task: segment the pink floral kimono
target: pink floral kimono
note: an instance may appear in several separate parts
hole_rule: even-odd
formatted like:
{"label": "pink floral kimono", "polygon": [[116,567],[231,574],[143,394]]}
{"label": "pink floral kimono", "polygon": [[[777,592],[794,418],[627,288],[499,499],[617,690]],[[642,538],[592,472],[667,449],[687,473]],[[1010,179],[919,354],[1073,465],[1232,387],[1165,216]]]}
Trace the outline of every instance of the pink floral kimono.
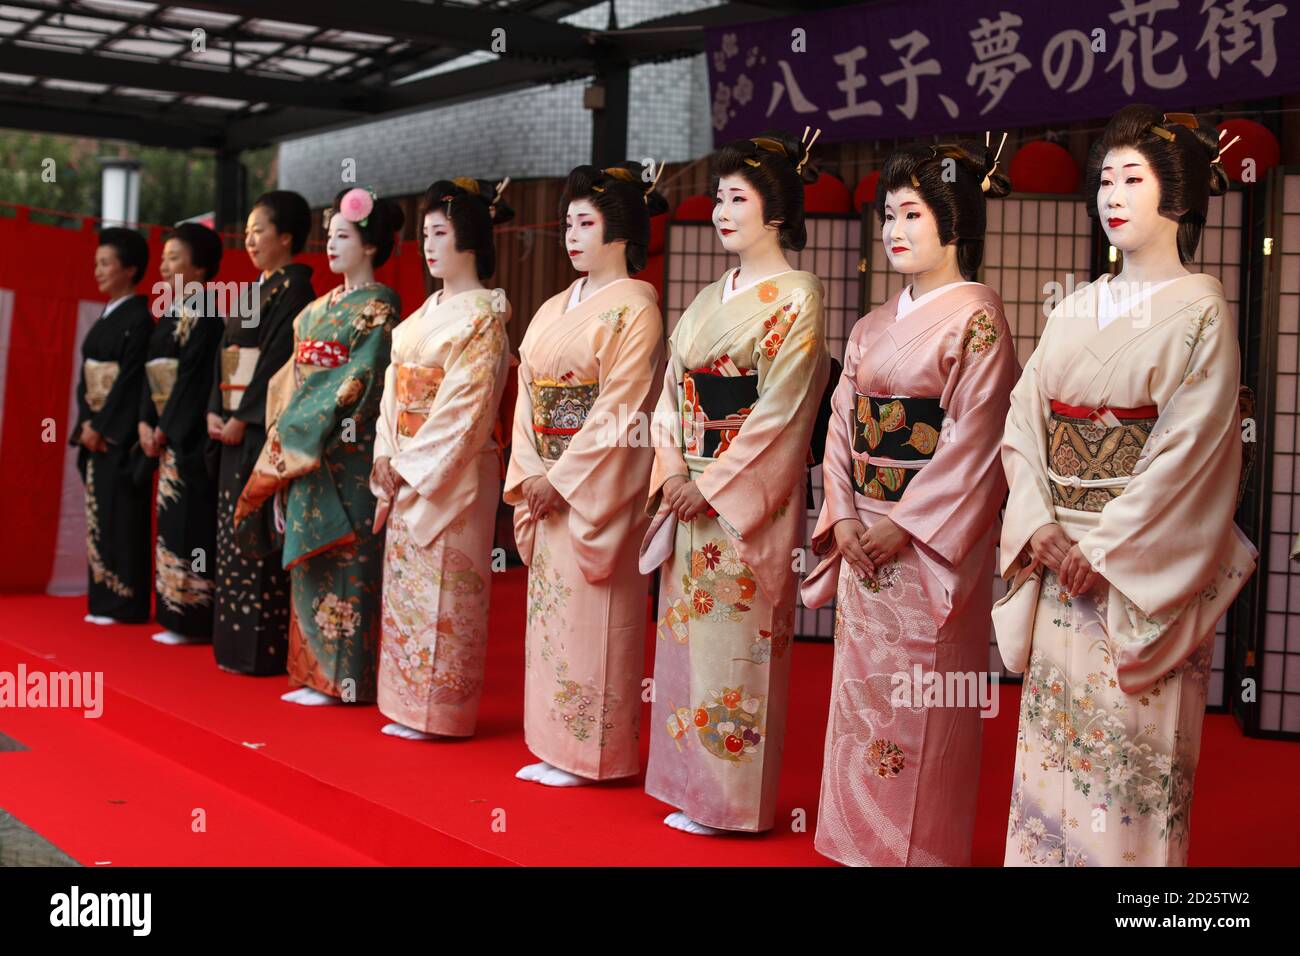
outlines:
{"label": "pink floral kimono", "polygon": [[[663,327],[654,287],[637,279],[616,280],[568,308],[578,281],[543,304],[530,323],[520,348],[519,387],[504,500],[515,507],[516,542],[529,569],[524,720],[526,744],[539,759],[575,775],[597,780],[632,776],[639,772],[638,739],[647,619],[648,580],[638,569],[638,546],[647,520],[641,507],[653,459],[649,423],[662,366]],[[540,522],[533,518],[520,488],[527,478],[546,475],[566,504]]]}
{"label": "pink floral kimono", "polygon": [[385,716],[419,731],[450,736],[469,736],[474,732],[486,659],[492,550],[499,490],[501,450],[493,433],[509,367],[508,304],[491,290],[472,290],[444,299],[440,290],[395,329],[376,434],[375,458],[386,456],[404,481],[393,503],[372,483],[381,515],[387,511],[382,626],[378,682],[378,707]]}
{"label": "pink floral kimono", "polygon": [[[998,293],[980,283],[960,282],[936,289],[912,303],[909,287],[856,323],[846,348],[843,374],[835,392],[823,469],[824,502],[813,537],[814,551],[828,555],[803,584],[804,603],[813,608],[836,599],[835,656],[816,836],[816,850],[848,866],[967,865],[970,860],[978,784],[981,729],[980,700],[989,701],[988,636],[998,510],[1007,490],[999,459],[1000,438],[1019,367]],[[856,518],[868,527],[885,515],[912,539],[871,578],[859,578],[841,557],[832,532],[837,521]]]}

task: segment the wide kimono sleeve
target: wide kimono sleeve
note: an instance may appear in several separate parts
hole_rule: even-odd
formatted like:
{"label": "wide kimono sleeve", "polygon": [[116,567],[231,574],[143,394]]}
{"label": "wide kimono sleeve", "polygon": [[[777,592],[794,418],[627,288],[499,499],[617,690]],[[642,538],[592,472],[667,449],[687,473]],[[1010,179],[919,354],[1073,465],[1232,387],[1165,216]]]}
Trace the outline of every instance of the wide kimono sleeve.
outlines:
{"label": "wide kimono sleeve", "polygon": [[937,555],[951,568],[957,567],[984,536],[997,513],[1008,487],[999,458],[1000,443],[1005,427],[1012,389],[1019,371],[1010,331],[1000,309],[991,302],[979,302],[965,324],[955,325],[945,340],[947,376],[940,402],[946,421],[931,459],[912,479],[887,517],[917,543]]}
{"label": "wide kimono sleeve", "polygon": [[[152,397],[152,388],[147,373],[140,375],[137,404],[138,418],[138,423],[143,423],[152,428],[158,425],[158,413]],[[150,353],[154,335],[158,334],[156,325],[145,348],[144,365],[153,357]],[[167,322],[169,318],[165,316],[159,319],[159,323]]]}
{"label": "wide kimono sleeve", "polygon": [[[368,317],[357,310],[358,317],[345,325],[344,343],[348,348],[348,361],[335,367],[318,367],[299,382],[276,420],[269,426],[265,443],[236,506],[235,526],[279,489],[320,467],[325,449],[356,410],[364,407],[372,391],[382,389],[391,346],[391,322],[383,321],[384,316]],[[346,511],[340,508],[335,522],[347,523]],[[295,372],[291,361],[276,377]],[[391,316],[391,303],[378,300]],[[329,541],[330,528],[319,530]]]}
{"label": "wide kimono sleeve", "polygon": [[219,350],[224,331],[224,322],[216,317],[199,317],[194,320],[194,324],[178,358],[177,375],[172,391],[158,420],[158,426],[166,437],[167,443],[175,448],[192,448],[207,438],[206,413],[214,371],[214,357]]}
{"label": "wide kimono sleeve", "polygon": [[[144,375],[143,371],[153,324],[146,309],[142,307],[124,335],[118,359],[119,372],[99,412],[91,413],[85,402],[85,386],[84,371],[78,391],[78,398],[81,420],[89,420],[91,427],[111,444],[129,445],[134,442],[139,409],[137,404]],[[79,439],[79,426],[71,437],[74,443]],[[124,304],[118,309],[128,309],[130,305]]]}
{"label": "wide kimono sleeve", "polygon": [[786,336],[774,347],[765,347],[761,338],[756,361],[760,377],[757,402],[724,453],[706,466],[697,481],[699,491],[735,535],[744,540],[769,525],[777,510],[788,505],[807,469],[808,443],[829,370],[829,357],[826,350],[820,288],[810,289],[800,286],[791,298],[793,315]]}
{"label": "wide kimono sleeve", "polygon": [[649,303],[627,318],[624,330],[609,337],[597,353],[599,391],[582,427],[547,474],[548,480],[569,505],[569,530],[576,558],[587,582],[596,583],[612,574],[627,537],[642,518],[640,502],[644,497],[654,455],[645,425],[660,381],[663,351],[662,321],[658,308]]}
{"label": "wide kimono sleeve", "polygon": [[[442,494],[460,480],[469,464],[489,440],[498,412],[497,404],[503,388],[502,371],[508,349],[504,320],[485,304],[473,317],[462,340],[457,344],[444,369],[444,373],[426,420],[402,448],[391,453],[391,465],[419,496],[431,499]],[[395,406],[386,387],[383,415],[392,415]]]}
{"label": "wide kimono sleeve", "polygon": [[[1239,351],[1233,317],[1222,297],[1214,296],[1202,305],[1177,357],[1188,364],[1179,384],[1161,405],[1158,418],[1122,495],[1105,504],[1096,527],[1082,537],[1078,546],[1102,576],[1149,620],[1174,616],[1215,578],[1237,531],[1233,523],[1242,455],[1238,413]],[[1137,649],[1114,649],[1122,687],[1130,670],[1157,673],[1172,669],[1194,650],[1193,643],[1183,647],[1163,646],[1161,636]]]}
{"label": "wide kimono sleeve", "polygon": [[525,565],[531,565],[536,526],[521,487],[530,478],[546,475],[546,466],[536,448],[533,426],[533,407],[532,392],[533,370],[527,353],[521,348],[520,362],[518,366],[517,393],[511,432],[510,456],[503,488],[502,500],[506,504],[514,507],[514,522],[516,545],[521,559]]}
{"label": "wide kimono sleeve", "polygon": [[[397,436],[396,431],[398,414],[396,392],[396,366],[391,361],[385,371],[382,395],[376,425],[376,432],[372,460],[376,461],[381,458],[393,458],[397,453]],[[371,491],[378,497],[382,497],[378,484],[371,482]]]}
{"label": "wide kimono sleeve", "polygon": [[1041,357],[1053,332],[1053,319],[1049,318],[1047,325],[1012,391],[1000,451],[1008,492],[1000,539],[1000,575],[1005,578],[1011,578],[1032,535],[1042,527],[1056,522],[1052,493],[1048,483],[1047,400],[1042,391],[1040,372]]}
{"label": "wide kimono sleeve", "polygon": [[654,454],[646,512],[653,515],[661,504],[663,488],[668,479],[677,476],[689,479],[689,470],[683,454],[684,445],[681,386],[685,368],[676,347],[670,341],[661,388],[651,422],[651,432]]}
{"label": "wide kimono sleeve", "polygon": [[297,314],[311,302],[312,290],[309,284],[299,283],[285,288],[273,303],[271,318],[259,330],[259,352],[250,381],[241,394],[240,401],[232,416],[248,424],[265,427],[267,394],[270,380],[293,355],[294,343],[293,325]]}
{"label": "wide kimono sleeve", "polygon": [[823,502],[812,538],[813,552],[820,555],[828,553],[834,545],[833,531],[835,524],[842,520],[859,518],[855,502],[855,489],[852,482],[853,460],[851,450],[855,424],[856,376],[862,353],[861,340],[866,331],[867,321],[864,317],[855,326],[846,344],[842,373],[832,396],[832,408],[829,420],[822,464]]}

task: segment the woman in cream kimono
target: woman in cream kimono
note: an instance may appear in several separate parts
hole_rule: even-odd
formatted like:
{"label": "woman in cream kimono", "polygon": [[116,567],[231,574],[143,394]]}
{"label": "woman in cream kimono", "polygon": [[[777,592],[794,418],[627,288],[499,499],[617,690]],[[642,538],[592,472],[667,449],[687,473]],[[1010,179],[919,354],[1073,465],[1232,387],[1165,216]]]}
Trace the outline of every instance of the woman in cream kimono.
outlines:
{"label": "woman in cream kimono", "polygon": [[998,642],[1009,670],[1024,672],[1006,854],[1008,865],[1184,865],[1187,857],[1192,792],[1216,625],[1255,567],[1256,551],[1232,522],[1242,455],[1238,415],[1239,355],[1235,325],[1218,280],[1182,267],[1194,254],[1209,198],[1227,186],[1214,136],[1192,117],[1134,104],[1116,113],[1091,154],[1087,171],[1089,211],[1101,217],[1109,241],[1125,255],[1122,272],[1083,287],[1056,306],[1013,394],[1001,453],[1010,488],[1001,541],[1002,572],[1013,588],[993,610]]}
{"label": "woman in cream kimono", "polygon": [[724,248],[740,256],[740,266],[702,290],[681,318],[670,340],[670,360],[656,417],[656,455],[649,510],[657,512],[643,547],[643,571],[662,566],[647,793],[678,808],[664,823],[687,832],[709,834],[724,830],[762,831],[773,827],[786,706],[796,598],[793,552],[802,545],[805,483],[811,433],[830,369],[825,344],[821,283],[813,274],[792,269],[783,251],[804,246],[803,182],[815,180],[806,145],[779,132],[723,145],[711,159],[717,203],[713,218]]}
{"label": "woman in cream kimono", "polygon": [[519,778],[553,786],[569,786],[635,775],[639,771],[638,737],[645,649],[647,579],[637,568],[638,545],[647,520],[641,508],[653,458],[649,420],[662,367],[663,328],[654,287],[628,275],[645,267],[651,216],[667,209],[665,202],[634,166],[578,167],[570,173],[561,204],[565,217],[565,246],[575,270],[588,274],[543,304],[529,325],[520,349],[519,387],[504,500],[515,507],[515,532],[520,554],[529,567],[524,711],[526,745],[541,761],[521,768]]}
{"label": "woman in cream kimono", "polygon": [[423,196],[423,248],[429,272],[444,284],[395,330],[377,429],[370,486],[379,501],[377,523],[387,518],[378,695],[379,710],[393,721],[382,728],[383,733],[408,739],[472,735],[475,726],[486,660],[492,548],[501,474],[501,448],[494,428],[509,368],[508,305],[503,296],[482,286],[496,269],[492,226],[509,220],[511,212],[491,186],[468,178],[434,182]]}
{"label": "woman in cream kimono", "polygon": [[835,659],[816,836],[817,851],[847,865],[967,865],[970,861],[979,777],[981,706],[988,706],[988,627],[998,512],[1007,488],[998,455],[1012,387],[1020,369],[997,292],[973,280],[982,258],[986,197],[1000,197],[1010,190],[989,149],[963,143],[902,148],[886,160],[876,192],[883,242],[891,266],[912,277],[912,284],[856,324],[847,345],[842,376],[835,392],[822,474],[825,497],[813,540],[814,552],[829,555],[803,584],[804,605],[816,607],[836,598]]}
{"label": "woman in cream kimono", "polygon": [[328,217],[327,252],[331,271],[343,274],[344,282],[303,309],[294,321],[294,354],[267,386],[267,439],[235,508],[236,543],[245,554],[265,555],[267,548],[263,524],[255,514],[271,496],[283,536],[282,563],[290,573],[290,613],[287,669],[292,690],[281,697],[288,702],[310,706],[376,700],[384,538],[375,524],[376,500],[369,487],[377,419],[399,306],[397,293],[374,280],[374,270],[392,254],[404,218],[400,206],[359,187],[340,192]]}

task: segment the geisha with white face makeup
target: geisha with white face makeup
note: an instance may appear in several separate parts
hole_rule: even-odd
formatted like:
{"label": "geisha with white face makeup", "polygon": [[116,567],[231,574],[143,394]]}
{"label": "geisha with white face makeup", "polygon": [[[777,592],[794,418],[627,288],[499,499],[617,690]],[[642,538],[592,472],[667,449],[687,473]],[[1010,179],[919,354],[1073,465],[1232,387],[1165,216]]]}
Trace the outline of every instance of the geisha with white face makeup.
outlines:
{"label": "geisha with white face makeup", "polygon": [[[1122,271],[1084,286],[1056,305],[1013,393],[1001,453],[1010,488],[999,551],[1011,591],[994,609],[994,627],[1007,669],[1025,674],[1005,861],[1008,865],[1173,866],[1186,864],[1194,779],[1217,624],[1256,566],[1256,549],[1233,524],[1243,459],[1239,405],[1240,357],[1234,317],[1217,277],[1189,272],[1212,196],[1227,188],[1217,136],[1192,116],[1134,104],[1117,112],[1090,153],[1086,174],[1088,207],[1124,260]],[[1105,728],[1104,740],[1068,743],[1035,715],[1057,713],[1053,726]],[[1071,819],[1092,820],[1092,826],[1061,826]]]}
{"label": "geisha with white face makeup", "polygon": [[[1010,190],[993,149],[972,143],[901,147],[886,160],[878,186],[881,241],[890,266],[912,279],[910,285],[857,322],[849,337],[833,405],[822,469],[824,501],[813,537],[813,551],[826,557],[803,584],[804,605],[815,608],[835,599],[837,639],[816,841],[818,851],[848,866],[969,865],[979,776],[981,713],[974,707],[895,707],[884,721],[859,705],[861,687],[891,686],[892,673],[980,673],[987,669],[987,641],[997,513],[1006,489],[999,458],[1000,440],[1018,365],[998,292],[974,280],[982,257],[987,201]],[[860,713],[867,724],[844,721],[845,713]]]}

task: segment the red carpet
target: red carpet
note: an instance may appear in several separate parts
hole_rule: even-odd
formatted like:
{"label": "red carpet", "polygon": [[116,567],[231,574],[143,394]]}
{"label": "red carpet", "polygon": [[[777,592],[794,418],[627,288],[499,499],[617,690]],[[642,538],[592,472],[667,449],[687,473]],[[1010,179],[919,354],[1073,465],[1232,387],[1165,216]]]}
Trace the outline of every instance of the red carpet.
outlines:
{"label": "red carpet", "polygon": [[[0,669],[103,671],[106,697],[101,719],[84,720],[78,711],[0,710],[0,730],[30,749],[0,755],[0,806],[86,865],[381,864],[510,865],[829,865],[812,847],[831,661],[829,645],[797,643],[777,829],[766,836],[693,837],[670,830],[660,822],[669,808],[644,794],[641,781],[556,790],[516,780],[513,771],[533,759],[523,744],[521,727],[524,572],[515,568],[495,578],[487,685],[475,739],[421,744],[380,735],[384,719],[373,706],[308,708],[280,702],[286,678],[242,678],[216,669],[208,646],[166,647],[148,640],[156,625],[100,627],[82,622],[84,599],[8,595],[0,598]],[[1300,746],[1243,738],[1231,717],[1207,717],[1193,813],[1193,865],[1295,865],[1300,862],[1300,835],[1294,827],[1294,795],[1300,791]],[[1007,685],[997,718],[986,720],[975,863],[1001,864],[1019,687]],[[643,716],[643,759],[653,727],[646,704]],[[647,640],[647,675],[652,672],[653,643]],[[803,809],[807,829],[791,828]],[[195,832],[196,809],[207,830]]]}

